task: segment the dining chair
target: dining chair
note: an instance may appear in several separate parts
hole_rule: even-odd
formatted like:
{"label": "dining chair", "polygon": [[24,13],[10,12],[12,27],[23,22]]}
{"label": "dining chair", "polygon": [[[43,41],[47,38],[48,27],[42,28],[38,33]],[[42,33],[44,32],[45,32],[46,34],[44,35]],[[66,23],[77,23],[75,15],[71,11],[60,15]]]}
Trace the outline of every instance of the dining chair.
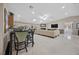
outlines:
{"label": "dining chair", "polygon": [[27,53],[27,42],[28,36],[28,32],[24,31],[15,31],[15,38],[14,42],[15,46],[16,54],[18,54],[18,50],[19,51],[25,48]]}

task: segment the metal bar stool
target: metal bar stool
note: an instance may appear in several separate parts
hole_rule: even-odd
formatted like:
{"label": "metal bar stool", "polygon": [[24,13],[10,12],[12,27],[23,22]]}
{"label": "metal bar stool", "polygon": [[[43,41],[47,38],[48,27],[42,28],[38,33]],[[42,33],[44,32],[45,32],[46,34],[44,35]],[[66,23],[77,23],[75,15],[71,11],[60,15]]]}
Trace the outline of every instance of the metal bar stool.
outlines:
{"label": "metal bar stool", "polygon": [[34,31],[31,29],[29,29],[28,32],[29,33],[27,41],[27,47],[29,43],[30,44],[31,43],[33,48],[34,44]]}

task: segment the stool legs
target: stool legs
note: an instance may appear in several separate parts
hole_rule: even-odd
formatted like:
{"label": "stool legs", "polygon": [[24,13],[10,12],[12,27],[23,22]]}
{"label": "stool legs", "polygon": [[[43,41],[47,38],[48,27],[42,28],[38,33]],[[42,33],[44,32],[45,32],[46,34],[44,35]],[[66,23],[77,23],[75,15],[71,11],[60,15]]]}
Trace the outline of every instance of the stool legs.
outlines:
{"label": "stool legs", "polygon": [[25,45],[26,53],[28,50],[27,49],[27,45],[25,41]]}

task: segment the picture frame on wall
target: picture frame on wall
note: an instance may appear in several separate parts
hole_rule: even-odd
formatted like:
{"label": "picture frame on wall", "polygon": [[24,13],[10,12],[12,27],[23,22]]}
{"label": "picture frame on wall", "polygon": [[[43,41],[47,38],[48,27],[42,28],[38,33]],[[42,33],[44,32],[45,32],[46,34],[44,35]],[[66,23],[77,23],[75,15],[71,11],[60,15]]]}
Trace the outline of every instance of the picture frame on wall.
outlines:
{"label": "picture frame on wall", "polygon": [[79,29],[79,23],[76,24],[76,29]]}
{"label": "picture frame on wall", "polygon": [[4,33],[6,33],[8,29],[8,13],[6,8],[4,8]]}
{"label": "picture frame on wall", "polygon": [[6,33],[6,12],[7,14],[6,8],[4,8],[4,33]]}

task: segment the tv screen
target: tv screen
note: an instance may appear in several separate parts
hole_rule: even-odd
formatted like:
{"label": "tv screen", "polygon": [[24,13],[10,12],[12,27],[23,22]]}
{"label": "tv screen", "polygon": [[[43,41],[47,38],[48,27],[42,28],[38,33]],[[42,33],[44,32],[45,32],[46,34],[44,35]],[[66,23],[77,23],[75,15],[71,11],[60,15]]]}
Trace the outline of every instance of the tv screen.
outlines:
{"label": "tv screen", "polygon": [[58,28],[58,24],[51,24],[51,28]]}

